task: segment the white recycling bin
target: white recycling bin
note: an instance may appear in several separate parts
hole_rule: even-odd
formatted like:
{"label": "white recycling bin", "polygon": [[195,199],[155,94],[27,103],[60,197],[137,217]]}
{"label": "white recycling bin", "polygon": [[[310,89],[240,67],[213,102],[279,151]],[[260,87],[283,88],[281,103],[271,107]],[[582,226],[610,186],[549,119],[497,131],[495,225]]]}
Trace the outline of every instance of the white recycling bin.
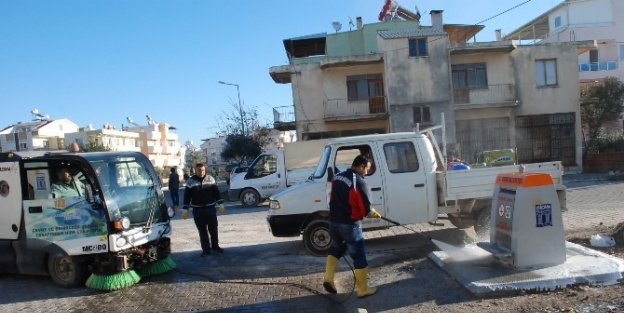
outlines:
{"label": "white recycling bin", "polygon": [[565,237],[559,200],[552,178],[549,174],[541,173],[508,173],[498,175],[492,201],[490,225],[490,243],[482,242],[477,244],[494,255],[495,258],[509,266],[520,269],[527,268],[546,267],[564,263],[566,259]]}

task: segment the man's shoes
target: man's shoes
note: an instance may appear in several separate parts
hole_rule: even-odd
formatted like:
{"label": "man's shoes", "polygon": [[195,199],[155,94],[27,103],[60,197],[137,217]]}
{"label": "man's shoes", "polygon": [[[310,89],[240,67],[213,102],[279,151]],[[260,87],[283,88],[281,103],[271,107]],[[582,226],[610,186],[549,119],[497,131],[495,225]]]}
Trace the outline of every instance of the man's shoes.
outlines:
{"label": "man's shoes", "polygon": [[224,250],[220,247],[212,247],[212,250],[222,253]]}
{"label": "man's shoes", "polygon": [[206,252],[204,252],[199,256],[202,257],[210,256],[211,252],[210,254],[210,251]]}

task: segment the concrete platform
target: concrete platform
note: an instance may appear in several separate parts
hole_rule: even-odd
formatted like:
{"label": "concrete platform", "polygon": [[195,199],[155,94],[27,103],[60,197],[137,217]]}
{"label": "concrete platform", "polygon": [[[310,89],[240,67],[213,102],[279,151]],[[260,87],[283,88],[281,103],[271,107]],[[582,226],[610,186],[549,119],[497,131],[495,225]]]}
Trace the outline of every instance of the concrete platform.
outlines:
{"label": "concrete platform", "polygon": [[475,295],[485,295],[498,292],[527,290],[525,291],[544,291],[561,289],[579,284],[602,285],[609,285],[617,283],[619,279],[623,279],[624,265],[624,260],[566,241],[566,262],[559,265],[544,268],[528,270],[519,270],[508,267],[499,262],[488,252],[475,245],[464,247],[455,247],[439,242],[435,242],[442,251],[436,251],[429,254],[429,258],[453,277]]}

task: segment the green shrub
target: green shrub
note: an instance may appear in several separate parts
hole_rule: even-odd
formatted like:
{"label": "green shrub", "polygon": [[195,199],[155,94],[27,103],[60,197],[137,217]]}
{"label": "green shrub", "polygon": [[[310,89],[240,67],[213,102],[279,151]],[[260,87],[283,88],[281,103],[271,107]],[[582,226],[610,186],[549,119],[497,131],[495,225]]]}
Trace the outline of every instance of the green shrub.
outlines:
{"label": "green shrub", "polygon": [[624,152],[624,132],[614,132],[606,133],[601,130],[596,139],[595,146],[595,150],[600,153],[611,152]]}

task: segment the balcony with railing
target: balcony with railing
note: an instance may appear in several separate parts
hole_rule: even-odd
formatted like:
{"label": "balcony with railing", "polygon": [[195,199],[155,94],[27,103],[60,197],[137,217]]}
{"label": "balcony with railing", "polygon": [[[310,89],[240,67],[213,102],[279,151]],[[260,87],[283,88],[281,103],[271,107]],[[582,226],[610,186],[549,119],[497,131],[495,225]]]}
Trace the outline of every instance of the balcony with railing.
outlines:
{"label": "balcony with railing", "polygon": [[609,71],[618,69],[618,61],[608,61],[604,62],[596,62],[582,63],[578,64],[579,72],[602,71]]}
{"label": "balcony with railing", "polygon": [[296,130],[295,116],[294,111],[294,106],[283,106],[279,107],[273,107],[274,123],[274,128],[281,131],[285,131]]}
{"label": "balcony with railing", "polygon": [[511,84],[501,84],[497,85],[488,85],[487,88],[479,89],[453,89],[454,99],[455,110],[482,108],[505,107],[517,105],[516,96],[515,85]]}
{"label": "balcony with railing", "polygon": [[325,121],[367,120],[386,119],[388,115],[387,101],[385,96],[380,96],[376,97],[372,97],[367,100],[348,101],[347,99],[328,99],[324,101],[324,117]]}
{"label": "balcony with railing", "polygon": [[161,146],[148,146],[148,153],[151,154],[159,154],[163,152],[163,147]]}

